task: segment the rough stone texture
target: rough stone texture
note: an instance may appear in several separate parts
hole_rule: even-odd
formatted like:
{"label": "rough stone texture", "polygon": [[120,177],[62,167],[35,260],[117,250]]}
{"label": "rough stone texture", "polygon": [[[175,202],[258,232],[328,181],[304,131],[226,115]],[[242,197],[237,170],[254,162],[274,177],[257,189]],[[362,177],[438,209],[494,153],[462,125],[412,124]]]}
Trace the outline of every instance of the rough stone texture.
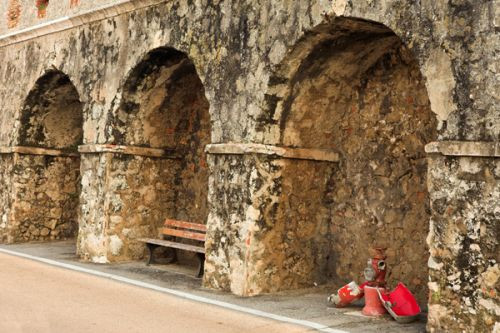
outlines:
{"label": "rough stone texture", "polygon": [[234,154],[238,155],[247,154],[260,154],[273,156],[277,156],[290,159],[338,162],[339,160],[339,154],[331,150],[321,149],[298,148],[277,146],[274,145],[234,143],[226,143],[224,144],[210,144],[206,146],[205,151],[210,154]]}
{"label": "rough stone texture", "polygon": [[166,217],[175,212],[174,187],[175,172],[180,168],[178,161],[165,159],[159,159],[136,156],[106,153],[98,154],[84,155],[82,166],[82,183],[86,190],[81,197],[81,215],[78,237],[78,252],[83,258],[96,262],[106,262],[142,258],[144,251],[144,244],[134,240],[143,237],[158,237],[158,229]]}
{"label": "rough stone texture", "polygon": [[[55,69],[67,75],[76,88],[83,108],[83,144],[115,143],[121,139],[117,133],[126,133],[115,120],[124,87],[133,69],[152,50],[165,46],[184,52],[193,63],[201,80],[210,109],[211,143],[255,143],[272,145],[291,144],[295,141],[284,141],[282,124],[287,124],[280,90],[286,91],[287,80],[319,45],[357,39],[351,28],[342,26],[341,16],[378,22],[380,31],[392,30],[407,48],[423,76],[431,109],[437,120],[437,140],[500,141],[500,114],[498,106],[498,43],[499,11],[497,1],[483,0],[424,1],[372,0],[244,1],[167,1],[167,2],[0,48],[0,145],[6,146],[16,145],[22,132],[21,110],[34,83],[47,72]],[[277,237],[271,224],[273,209],[278,211],[282,187],[292,184],[322,185],[323,181],[310,184],[286,172],[286,166],[295,162],[258,155],[209,156],[210,179],[208,191],[209,205],[207,256],[205,284],[210,287],[230,290],[243,296],[273,290],[265,282],[267,259],[270,252],[283,256],[267,246],[266,240]],[[117,234],[104,238],[107,225],[106,187],[112,180],[105,177],[111,154],[87,154],[82,160],[82,217],[86,211],[89,217],[79,228],[92,225],[94,232],[88,233],[85,242],[96,246],[95,261],[106,260],[109,251],[119,252],[121,238]],[[442,157],[441,175],[428,177],[430,199],[433,203],[433,192],[442,190],[432,182],[448,182],[441,195],[471,220],[484,220],[486,224],[498,226],[498,216],[489,214],[499,206],[483,191],[464,192],[463,189],[476,184],[472,178],[458,179],[450,166],[456,158]],[[477,321],[487,332],[495,326],[480,312],[490,307],[494,299],[481,297],[475,302],[456,304],[454,294],[444,293],[430,308],[429,329],[445,331],[472,330],[472,326],[459,327]],[[45,20],[53,19],[104,3],[99,1],[83,1],[72,10],[70,1],[54,0],[49,3]],[[38,22],[34,2],[22,0],[21,19],[14,31]],[[431,280],[436,281],[446,280],[458,257],[450,248],[451,257],[443,262],[443,269],[431,270]],[[458,225],[454,215],[433,218],[432,230],[451,231]],[[460,282],[461,290],[471,290],[482,272],[471,270],[471,279]],[[345,69],[365,72],[359,58]],[[498,277],[496,269],[489,269],[482,279],[493,281]],[[6,20],[7,2],[0,3],[1,20]],[[274,276],[285,276],[283,266],[276,266]],[[444,313],[455,320],[434,320]],[[8,206],[0,208],[2,217],[11,210]],[[492,193],[498,192],[498,182],[492,185]],[[366,253],[362,254],[356,263],[366,260]],[[422,106],[423,96],[413,98]],[[400,108],[406,101],[393,100]],[[6,29],[7,21],[0,21],[1,29]],[[95,201],[83,209],[83,204],[91,199]],[[309,169],[312,162],[299,162]],[[423,176],[417,167],[416,174],[421,181]],[[368,38],[365,45],[378,44]],[[485,164],[497,161],[490,157]],[[406,113],[390,112],[387,116]],[[329,170],[316,170],[323,175]],[[374,80],[371,86],[380,89]],[[302,268],[293,269],[302,275]],[[431,216],[436,215],[431,205]],[[481,252],[486,244],[480,243]]]}
{"label": "rough stone texture", "polygon": [[205,265],[204,284],[212,288],[224,290],[231,290],[234,294],[244,295],[248,289],[248,255],[253,254],[250,248],[255,221],[251,215],[255,210],[251,209],[250,194],[255,188],[248,185],[255,183],[256,173],[256,166],[260,164],[258,158],[252,155],[237,156],[233,155],[209,155],[210,174],[208,199],[210,207],[207,223],[207,233],[205,245],[207,255]]}
{"label": "rough stone texture", "polygon": [[[91,178],[103,170],[105,194],[104,202],[94,195],[96,189],[85,185],[82,194],[82,215],[79,239],[79,254],[93,261],[115,261],[142,258],[144,251],[144,244],[135,240],[144,237],[159,237],[158,229],[166,217],[205,224],[207,217],[208,170],[204,148],[210,141],[210,122],[207,102],[203,92],[203,87],[192,64],[183,53],[170,49],[159,48],[151,52],[131,71],[122,91],[114,102],[118,106],[111,116],[110,123],[114,144],[155,148],[161,148],[178,156],[177,160],[106,153],[103,159],[90,158],[85,163],[85,181],[92,182]],[[95,209],[103,209],[105,230],[95,222],[95,216],[88,213]],[[96,249],[95,234],[102,237]],[[106,165],[95,165],[102,162]]]}
{"label": "rough stone texture", "polygon": [[22,146],[40,147],[62,149],[72,151],[76,151],[77,146],[82,140],[82,108],[79,98],[78,93],[68,77],[61,72],[53,71],[48,71],[45,75],[40,78],[30,92],[25,102],[21,115],[21,127],[18,139],[18,144]]}
{"label": "rough stone texture", "polygon": [[[258,243],[263,254],[258,268],[252,272],[256,275],[251,277],[253,284],[249,290],[250,294],[300,288],[329,282],[331,277],[328,273],[328,260],[331,254],[332,239],[331,228],[331,195],[332,185],[330,181],[334,173],[339,171],[337,163],[293,160],[270,160],[263,164],[260,170],[269,181],[268,186],[273,195],[270,199],[261,198],[261,205],[266,208],[258,220],[259,229],[254,231],[254,243]],[[253,258],[257,259],[254,253]]]}
{"label": "rough stone texture", "polygon": [[[113,132],[115,141],[113,143],[161,148],[174,153],[179,158],[177,170],[173,170],[174,199],[175,211],[173,218],[201,223],[205,223],[207,214],[208,169],[204,149],[210,141],[210,120],[208,110],[209,106],[204,94],[203,86],[191,61],[182,53],[169,49],[157,49],[149,54],[132,72],[124,87],[121,105],[115,114]],[[148,174],[148,169],[143,173]]]}
{"label": "rough stone texture", "polygon": [[73,157],[59,157],[26,155],[14,154],[12,178],[12,198],[10,231],[6,242],[41,241],[74,238],[78,229],[78,208],[80,188],[79,173],[80,159]]}
{"label": "rough stone texture", "polygon": [[108,172],[108,165],[111,165],[112,154],[107,153],[103,154],[94,154],[82,155],[80,170],[81,174],[82,194],[80,200],[80,216],[77,243],[77,254],[84,259],[99,263],[103,263],[107,262],[108,247],[108,241],[106,236],[109,214],[106,210],[109,206],[109,201],[107,197],[108,180],[106,176]]}
{"label": "rough stone texture", "polygon": [[[78,209],[80,189],[79,168],[80,160],[78,156],[57,156],[22,154],[13,152],[10,161],[11,174],[9,193],[11,197],[8,209],[4,214],[6,221],[6,234],[4,238],[6,242],[39,241],[75,238],[78,227]],[[38,79],[28,95],[19,116],[21,124],[17,144],[26,147],[36,147],[49,148],[58,153],[62,151],[74,152],[82,139],[82,119],[81,104],[76,90],[67,76],[57,71],[48,71],[47,74]]]}
{"label": "rough stone texture", "polygon": [[[266,97],[267,86],[275,67],[305,33],[322,24],[333,20],[336,14],[373,20],[389,26],[405,43],[415,56],[427,81],[428,91],[449,91],[432,99],[435,105],[450,105],[448,118],[436,106],[433,111],[441,114],[442,139],[495,140],[499,135],[496,90],[498,86],[495,77],[498,56],[495,52],[495,27],[499,24],[492,1],[474,2],[474,7],[466,0],[448,4],[429,2],[410,4],[387,0],[379,2],[353,1],[317,1],[290,3],[277,1],[272,4],[215,2],[206,3],[169,2],[41,38],[2,49],[2,58],[28,64],[21,74],[17,66],[4,64],[1,76],[6,79],[25,78],[28,86],[52,65],[68,74],[87,103],[86,108],[93,111],[88,127],[104,130],[98,119],[109,106],[124,75],[145,53],[156,47],[167,45],[186,52],[195,64],[203,81],[212,110],[217,110],[213,131],[212,142],[244,141],[265,141],[276,143],[278,133],[254,130],[262,118],[269,119],[269,106]],[[87,142],[105,142],[104,137],[89,128]],[[8,94],[22,99],[24,85],[20,85]],[[451,69],[440,75],[438,69],[449,65]],[[5,110],[11,115],[16,112],[13,104]],[[80,58],[86,59],[85,63],[75,66]],[[27,56],[38,61],[25,61]],[[117,69],[109,63],[120,64]]]}
{"label": "rough stone texture", "polygon": [[13,154],[0,154],[0,210],[1,214],[0,219],[0,241],[3,243],[7,242],[10,232],[9,228],[10,224],[10,215],[12,199],[12,179],[11,175],[13,174]]}
{"label": "rough stone texture", "polygon": [[[341,153],[339,166],[289,161],[284,165],[279,179],[281,186],[278,206],[273,208],[265,225],[276,225],[261,232],[276,232],[274,241],[268,244],[269,251],[281,253],[283,258],[277,261],[270,255],[264,257],[269,261],[266,270],[272,272],[271,266],[285,265],[284,271],[264,276],[274,275],[272,283],[264,282],[265,289],[278,290],[328,281],[333,278],[336,285],[342,285],[353,279],[358,280],[365,266],[369,247],[383,245],[389,248],[390,283],[405,282],[416,294],[421,304],[426,305],[427,255],[425,240],[428,231],[429,209],[426,185],[426,170],[424,145],[436,137],[436,125],[430,107],[424,83],[418,68],[410,53],[393,33],[383,26],[356,20],[339,20],[334,27],[321,27],[317,33],[327,35],[321,43],[313,45],[305,38],[283,66],[283,75],[304,48],[311,47],[311,51],[292,75],[277,77],[273,89],[277,112],[281,113],[282,143],[287,146],[334,149]],[[309,37],[313,43],[317,42],[314,37]]]}
{"label": "rough stone texture", "polygon": [[[3,13],[0,17],[0,34],[17,31],[38,24],[42,24],[68,14],[70,15],[84,12],[99,6],[104,6],[117,1],[111,0],[88,0],[84,1],[74,0],[9,0],[0,2],[0,13]],[[44,16],[38,16],[37,1],[42,2],[48,2],[48,6],[46,6]],[[12,22],[11,17],[17,17],[16,23]],[[16,12],[9,14],[9,10]]]}
{"label": "rough stone texture", "polygon": [[500,316],[500,304],[499,300],[500,286],[499,281],[500,273],[499,268],[500,256],[499,241],[500,209],[500,159],[494,159],[461,157],[449,158],[437,155],[429,158],[429,178],[432,213],[428,242],[430,249],[429,267],[430,271],[429,330],[433,332],[449,331],[490,332]]}

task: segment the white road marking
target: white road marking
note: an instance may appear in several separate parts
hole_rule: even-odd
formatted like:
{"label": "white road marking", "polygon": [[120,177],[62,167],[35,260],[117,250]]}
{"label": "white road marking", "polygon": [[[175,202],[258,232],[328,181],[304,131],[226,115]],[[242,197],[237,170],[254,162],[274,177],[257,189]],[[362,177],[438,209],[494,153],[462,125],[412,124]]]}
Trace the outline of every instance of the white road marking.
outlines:
{"label": "white road marking", "polygon": [[114,280],[136,286],[172,295],[194,301],[213,305],[232,310],[274,320],[306,327],[314,329],[320,332],[331,333],[350,333],[346,331],[334,329],[319,323],[291,318],[262,311],[226,302],[216,300],[201,296],[195,295],[190,293],[162,287],[152,284],[128,278],[113,274],[98,271],[70,264],[59,262],[55,260],[48,259],[27,254],[2,248],[0,248],[0,253],[3,253],[20,257],[48,264],[54,266],[76,271]]}

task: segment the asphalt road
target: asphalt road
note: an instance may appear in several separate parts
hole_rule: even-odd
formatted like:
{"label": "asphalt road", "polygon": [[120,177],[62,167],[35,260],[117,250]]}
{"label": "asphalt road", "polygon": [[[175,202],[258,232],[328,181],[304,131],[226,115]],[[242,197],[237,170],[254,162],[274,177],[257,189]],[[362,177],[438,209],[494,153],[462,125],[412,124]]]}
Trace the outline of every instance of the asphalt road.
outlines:
{"label": "asphalt road", "polygon": [[170,295],[86,274],[47,265],[26,259],[0,254],[0,333],[71,333],[86,332],[111,333],[139,332],[143,333],[156,332],[201,332],[205,333],[214,332],[220,333],[227,332],[271,332],[290,333],[311,331],[307,329],[214,306],[187,300]]}

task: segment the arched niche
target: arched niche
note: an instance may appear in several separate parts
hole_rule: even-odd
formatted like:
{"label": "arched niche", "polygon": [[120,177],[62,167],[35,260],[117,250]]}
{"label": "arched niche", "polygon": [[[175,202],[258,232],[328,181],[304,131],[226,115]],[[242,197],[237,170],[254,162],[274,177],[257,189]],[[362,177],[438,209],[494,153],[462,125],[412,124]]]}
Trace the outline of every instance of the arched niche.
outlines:
{"label": "arched niche", "polygon": [[111,220],[109,233],[115,234],[124,245],[114,254],[115,258],[141,258],[144,252],[144,244],[134,240],[143,236],[158,237],[158,229],[166,218],[202,223],[206,223],[207,216],[208,168],[204,150],[206,144],[210,143],[210,134],[211,128],[208,102],[205,96],[204,88],[193,63],[186,54],[171,48],[159,48],[151,51],[129,72],[120,93],[120,101],[112,116],[110,129],[113,139],[113,144],[135,147],[146,152],[150,149],[160,150],[164,152],[163,156],[150,156],[146,153],[127,154],[115,154],[112,160],[113,166],[109,176],[116,205],[112,207]]}
{"label": "arched niche", "polygon": [[265,241],[284,268],[275,273],[277,278],[283,281],[282,289],[303,287],[319,283],[329,283],[340,286],[352,280],[363,282],[362,273],[369,255],[368,249],[378,245],[388,247],[389,282],[402,281],[417,295],[420,304],[426,304],[428,275],[427,268],[428,251],[425,240],[429,229],[430,210],[426,179],[427,164],[424,145],[436,138],[436,124],[419,66],[412,53],[392,30],[379,23],[357,19],[339,17],[308,32],[296,45],[270,80],[269,100],[274,102],[271,112],[278,121],[281,146],[332,150],[340,154],[339,163],[315,161],[285,160],[281,162],[281,187],[279,204],[272,218],[273,227]]}
{"label": "arched niche", "polygon": [[16,151],[13,176],[14,196],[13,210],[15,241],[44,241],[76,238],[78,230],[79,199],[80,189],[80,158],[76,147],[82,143],[83,131],[83,107],[76,89],[67,75],[57,70],[50,70],[39,78],[28,94],[20,114]]}
{"label": "arched niche", "polygon": [[76,151],[79,144],[81,144],[83,135],[83,119],[82,104],[80,100],[78,92],[68,76],[59,71],[51,70],[38,79],[28,95],[21,112],[20,126],[20,130],[18,139],[19,145],[27,146],[62,149]]}

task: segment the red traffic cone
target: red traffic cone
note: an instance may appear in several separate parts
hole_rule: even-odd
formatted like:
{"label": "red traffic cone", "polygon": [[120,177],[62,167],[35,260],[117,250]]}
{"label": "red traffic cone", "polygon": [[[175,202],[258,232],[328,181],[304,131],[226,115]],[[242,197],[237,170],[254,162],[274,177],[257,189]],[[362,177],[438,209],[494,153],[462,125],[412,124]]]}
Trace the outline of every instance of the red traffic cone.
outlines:
{"label": "red traffic cone", "polygon": [[[363,315],[370,316],[381,316],[387,312],[383,306],[380,300],[376,287],[364,286],[365,300],[365,305],[362,311]],[[378,288],[378,289],[382,294],[385,293],[385,288]]]}

